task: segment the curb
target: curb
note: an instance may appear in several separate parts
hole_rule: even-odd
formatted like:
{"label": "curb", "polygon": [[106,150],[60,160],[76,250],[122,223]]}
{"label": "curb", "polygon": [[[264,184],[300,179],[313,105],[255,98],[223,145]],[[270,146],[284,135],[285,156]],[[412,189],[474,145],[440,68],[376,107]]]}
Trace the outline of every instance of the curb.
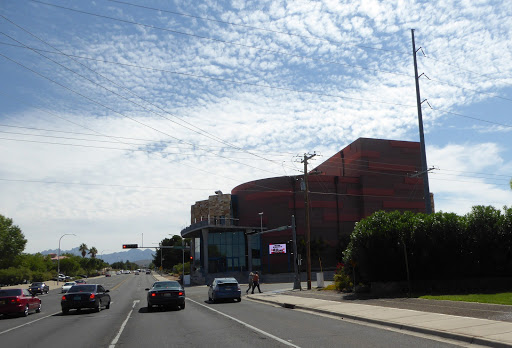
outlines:
{"label": "curb", "polygon": [[385,326],[400,330],[408,331],[440,337],[446,339],[457,340],[469,344],[473,344],[499,348],[511,347],[510,345],[497,341],[485,339],[484,338],[449,332],[441,331],[409,325],[406,325],[375,319],[360,317],[349,314],[337,313],[326,310],[311,308],[305,306],[288,303],[283,303],[263,298],[250,296],[249,298],[257,301],[279,305],[284,308],[293,309],[298,309],[325,314],[341,317],[341,319],[347,319]]}

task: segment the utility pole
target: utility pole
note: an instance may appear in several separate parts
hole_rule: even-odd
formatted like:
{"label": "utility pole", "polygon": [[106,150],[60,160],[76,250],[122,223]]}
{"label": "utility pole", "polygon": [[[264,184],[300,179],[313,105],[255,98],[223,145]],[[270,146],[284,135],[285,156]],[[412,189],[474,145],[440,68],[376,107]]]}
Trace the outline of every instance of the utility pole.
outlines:
{"label": "utility pole", "polygon": [[305,194],[305,216],[306,238],[306,246],[307,268],[307,289],[311,291],[311,238],[310,223],[309,194],[308,173],[307,168],[308,160],[317,155],[315,154],[309,155],[304,153],[304,159],[300,162],[304,164],[304,172]]}
{"label": "utility pole", "polygon": [[296,216],[292,215],[292,226],[291,224],[292,230],[293,249],[294,257],[294,273],[295,275],[294,280],[294,284],[293,289],[295,290],[297,289],[302,290],[301,288],[301,284],[299,276],[298,267],[298,254],[297,247],[296,232],[295,217]]}
{"label": "utility pole", "polygon": [[429,186],[427,165],[425,145],[424,135],[423,128],[421,101],[419,85],[419,80],[416,55],[417,51],[415,47],[414,30],[415,29],[411,29],[412,39],[412,45],[414,65],[415,75],[416,94],[417,100],[418,119],[419,125],[420,144],[421,150],[421,164],[422,166],[421,171],[423,175],[424,196],[426,211],[427,215],[432,213],[432,207],[431,203]]}

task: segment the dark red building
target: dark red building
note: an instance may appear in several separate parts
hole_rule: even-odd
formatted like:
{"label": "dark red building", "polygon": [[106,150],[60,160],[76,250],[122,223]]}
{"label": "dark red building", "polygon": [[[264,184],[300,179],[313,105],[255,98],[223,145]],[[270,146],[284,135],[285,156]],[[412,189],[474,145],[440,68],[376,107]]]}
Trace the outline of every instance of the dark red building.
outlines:
{"label": "dark red building", "polygon": [[[414,142],[360,138],[312,170],[308,170],[312,267],[314,271],[334,268],[347,244],[355,223],[379,210],[407,210],[415,212],[425,212],[422,179],[413,175],[421,170],[420,143]],[[278,177],[258,180],[242,184],[234,188],[230,196],[220,193],[192,206],[191,225],[180,233],[186,238],[193,238],[196,263],[196,270],[202,274],[259,270],[263,273],[284,273],[293,271],[290,243],[286,253],[269,254],[269,244],[287,244],[292,238],[291,229],[276,232],[258,233],[291,225],[292,214],[295,218],[299,251],[304,261],[301,268],[305,270],[305,212],[304,175],[288,177]]]}

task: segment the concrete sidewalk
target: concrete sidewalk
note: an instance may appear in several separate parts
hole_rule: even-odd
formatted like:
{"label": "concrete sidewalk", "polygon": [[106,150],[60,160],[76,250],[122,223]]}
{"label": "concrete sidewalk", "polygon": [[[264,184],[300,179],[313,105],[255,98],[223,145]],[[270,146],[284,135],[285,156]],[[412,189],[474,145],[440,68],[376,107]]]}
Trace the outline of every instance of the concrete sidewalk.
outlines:
{"label": "concrete sidewalk", "polygon": [[333,301],[288,295],[277,292],[266,292],[259,294],[249,294],[248,298],[259,301],[276,304],[284,307],[301,309],[338,316],[344,318],[392,327],[396,329],[405,330],[456,340],[469,344],[474,344],[495,347],[512,347],[512,322],[507,322],[465,317],[435,313],[430,313],[413,310],[393,308]]}

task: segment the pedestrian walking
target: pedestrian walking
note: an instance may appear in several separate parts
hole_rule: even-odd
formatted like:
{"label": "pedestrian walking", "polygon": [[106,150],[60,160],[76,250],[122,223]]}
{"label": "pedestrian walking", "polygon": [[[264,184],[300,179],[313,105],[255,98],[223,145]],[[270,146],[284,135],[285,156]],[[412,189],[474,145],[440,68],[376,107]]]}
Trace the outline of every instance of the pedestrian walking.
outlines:
{"label": "pedestrian walking", "polygon": [[253,285],[253,279],[254,273],[252,272],[250,272],[248,280],[248,290],[247,288],[246,293],[247,295],[250,289],[251,291],[251,289]]}
{"label": "pedestrian walking", "polygon": [[259,273],[256,271],[253,276],[252,294],[254,294],[254,290],[257,286],[259,293],[263,293],[262,292],[260,288],[259,281]]}

